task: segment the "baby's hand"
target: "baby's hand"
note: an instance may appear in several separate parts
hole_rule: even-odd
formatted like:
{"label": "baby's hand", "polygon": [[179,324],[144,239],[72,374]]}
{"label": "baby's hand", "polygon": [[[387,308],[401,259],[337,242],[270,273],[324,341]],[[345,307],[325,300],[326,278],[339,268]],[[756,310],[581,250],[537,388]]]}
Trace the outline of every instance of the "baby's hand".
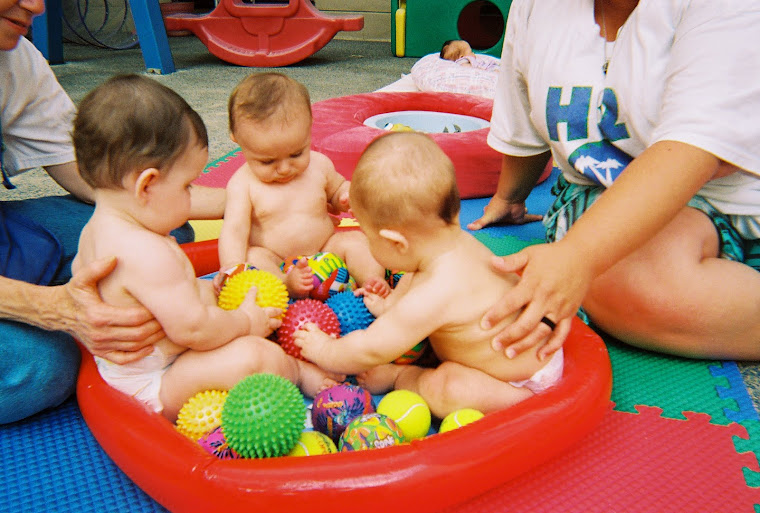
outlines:
{"label": "baby's hand", "polygon": [[249,319],[250,334],[259,336],[266,337],[281,326],[281,319],[282,309],[271,307],[262,308],[256,304],[257,288],[254,286],[249,290],[239,308],[245,312]]}
{"label": "baby's hand", "polygon": [[377,277],[369,277],[364,283],[362,289],[371,294],[375,294],[383,298],[387,298],[391,291],[390,285],[384,280]]}
{"label": "baby's hand", "polygon": [[326,344],[335,343],[334,337],[324,333],[315,323],[306,323],[299,330],[295,331],[293,338],[295,345],[299,347],[303,357],[319,366],[328,363],[325,353],[326,351]]}

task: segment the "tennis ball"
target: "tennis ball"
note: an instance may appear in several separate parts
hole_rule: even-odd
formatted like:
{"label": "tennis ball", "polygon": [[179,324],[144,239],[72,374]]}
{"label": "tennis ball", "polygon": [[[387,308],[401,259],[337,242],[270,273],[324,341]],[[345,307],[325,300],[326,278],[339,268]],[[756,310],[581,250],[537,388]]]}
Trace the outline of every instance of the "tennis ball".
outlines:
{"label": "tennis ball", "polygon": [[337,448],[334,442],[326,435],[317,431],[305,431],[301,433],[298,441],[289,454],[289,456],[309,456],[321,454],[329,454],[337,452]]}
{"label": "tennis ball", "polygon": [[285,284],[275,275],[266,271],[255,269],[247,269],[230,276],[225,282],[218,296],[218,306],[226,310],[233,310],[238,308],[243,301],[247,293],[252,286],[257,286],[257,293],[256,302],[261,308],[274,307],[282,310],[281,318],[283,318],[288,307],[289,298]]}
{"label": "tennis ball", "polygon": [[477,410],[469,408],[465,408],[453,412],[448,415],[442,420],[439,431],[441,433],[459,428],[482,418],[484,414]]}
{"label": "tennis ball", "polygon": [[221,414],[227,395],[227,391],[211,390],[207,390],[198,393],[192,397],[183,405],[178,414],[176,425],[176,430],[191,439],[196,441],[208,433],[221,424]]}
{"label": "tennis ball", "polygon": [[409,442],[416,439],[424,438],[428,433],[431,423],[431,413],[428,406],[421,396],[411,391],[405,390],[394,390],[386,395],[379,403],[376,412],[386,415],[397,423],[404,435],[404,441]]}

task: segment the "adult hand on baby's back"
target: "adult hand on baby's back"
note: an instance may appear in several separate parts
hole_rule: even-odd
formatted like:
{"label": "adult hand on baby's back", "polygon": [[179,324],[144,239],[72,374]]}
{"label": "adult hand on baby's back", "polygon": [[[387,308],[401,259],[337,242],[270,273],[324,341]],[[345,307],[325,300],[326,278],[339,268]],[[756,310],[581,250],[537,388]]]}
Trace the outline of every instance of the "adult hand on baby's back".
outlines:
{"label": "adult hand on baby's back", "polygon": [[537,356],[543,360],[562,346],[570,330],[571,323],[585,295],[591,280],[591,276],[586,276],[582,265],[577,265],[572,257],[564,254],[560,242],[552,244],[542,244],[528,247],[517,253],[502,258],[494,257],[491,263],[494,269],[503,274],[523,271],[518,284],[484,315],[481,324],[484,329],[489,329],[516,312],[520,312],[515,321],[499,332],[492,340],[493,350],[504,351],[509,359],[538,344],[542,344]]}
{"label": "adult hand on baby's back", "polygon": [[258,291],[257,287],[253,286],[249,290],[239,308],[246,313],[249,319],[250,327],[250,334],[259,336],[266,337],[281,326],[282,322],[280,318],[283,310],[273,307],[267,307],[263,308],[256,304],[257,293]]}
{"label": "adult hand on baby's back", "polygon": [[486,226],[499,222],[518,225],[542,220],[542,215],[529,214],[524,202],[510,202],[494,195],[484,209],[484,214],[478,219],[468,224],[467,228],[471,230],[478,230]]}
{"label": "adult hand on baby's back", "polygon": [[67,284],[53,288],[52,305],[57,309],[59,326],[55,328],[69,333],[87,348],[93,355],[103,357],[119,365],[140,359],[152,352],[154,343],[164,337],[164,333],[160,325],[149,311],[142,306],[128,307],[115,307],[103,302],[98,289],[98,282],[110,274],[116,266],[116,258],[106,258],[94,262],[78,271]]}

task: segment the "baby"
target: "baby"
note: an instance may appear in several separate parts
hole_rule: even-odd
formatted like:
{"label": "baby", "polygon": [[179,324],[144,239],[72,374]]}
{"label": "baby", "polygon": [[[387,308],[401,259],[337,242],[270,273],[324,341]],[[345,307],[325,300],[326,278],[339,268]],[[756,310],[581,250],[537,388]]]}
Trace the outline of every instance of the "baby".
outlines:
{"label": "baby", "polygon": [[235,173],[228,183],[225,215],[219,239],[219,255],[222,272],[244,261],[281,276],[292,298],[305,297],[313,287],[312,271],[303,257],[283,275],[280,269],[283,260],[298,256],[310,256],[319,252],[332,252],[345,261],[349,272],[359,284],[385,297],[391,289],[384,280],[385,271],[373,258],[364,235],[358,231],[336,232],[333,213],[349,211],[349,182],[337,172],[327,156],[310,150],[312,117],[309,93],[303,85],[284,75],[275,72],[249,75],[233,91],[228,105],[231,139],[240,146],[246,162]]}
{"label": "baby", "polygon": [[[373,393],[382,393],[392,388],[416,391],[427,401],[433,414],[440,417],[464,407],[474,408],[486,413],[508,407],[552,386],[562,377],[564,356],[559,351],[546,361],[539,361],[536,347],[511,359],[491,348],[491,338],[514,319],[506,319],[486,332],[480,326],[482,315],[516,283],[517,275],[502,276],[490,268],[492,252],[459,226],[460,201],[452,162],[431,138],[423,134],[397,132],[377,138],[362,154],[352,179],[351,192],[353,211],[369,241],[371,251],[381,265],[406,272],[388,298],[383,298],[363,290],[365,303],[377,318],[367,329],[354,331],[336,341],[311,324],[295,333],[295,341],[305,357],[329,371],[358,375],[359,382]],[[441,364],[436,368],[387,364],[427,337]]]}
{"label": "baby", "polygon": [[93,216],[82,231],[73,272],[99,258],[115,255],[119,260],[115,271],[99,283],[100,294],[109,304],[126,306],[141,304],[151,311],[167,335],[155,345],[152,355],[122,366],[97,357],[98,370],[106,382],[174,422],[181,406],[196,393],[210,389],[228,389],[248,374],[265,372],[281,375],[298,384],[304,393],[311,396],[332,381],[327,374],[311,364],[290,357],[276,344],[264,338],[280,325],[278,309],[262,309],[255,304],[255,291],[250,292],[238,310],[228,311],[218,308],[212,282],[196,279],[192,265],[169,232],[189,220],[191,183],[200,175],[208,159],[206,128],[198,114],[175,92],[153,80],[135,75],[116,76],[93,90],[81,101],[72,136],[82,178],[95,189],[96,204]]}
{"label": "baby", "polygon": [[500,67],[500,59],[488,55],[480,54],[475,54],[472,50],[471,46],[467,41],[461,40],[448,40],[443,43],[439,56],[442,59],[453,61],[460,65],[469,66],[481,70],[498,72]]}

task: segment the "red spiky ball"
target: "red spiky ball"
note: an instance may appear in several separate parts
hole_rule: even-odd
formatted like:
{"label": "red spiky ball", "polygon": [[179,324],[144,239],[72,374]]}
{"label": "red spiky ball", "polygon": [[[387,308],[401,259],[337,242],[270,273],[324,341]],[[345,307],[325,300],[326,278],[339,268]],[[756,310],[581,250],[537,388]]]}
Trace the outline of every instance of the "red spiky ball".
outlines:
{"label": "red spiky ball", "polygon": [[337,316],[333,310],[323,302],[313,299],[307,298],[298,300],[290,304],[277,332],[277,341],[286,353],[296,358],[307,361],[301,354],[300,349],[293,341],[293,334],[306,323],[315,323],[321,330],[330,335],[339,336],[341,331]]}

